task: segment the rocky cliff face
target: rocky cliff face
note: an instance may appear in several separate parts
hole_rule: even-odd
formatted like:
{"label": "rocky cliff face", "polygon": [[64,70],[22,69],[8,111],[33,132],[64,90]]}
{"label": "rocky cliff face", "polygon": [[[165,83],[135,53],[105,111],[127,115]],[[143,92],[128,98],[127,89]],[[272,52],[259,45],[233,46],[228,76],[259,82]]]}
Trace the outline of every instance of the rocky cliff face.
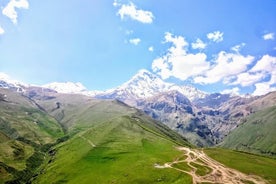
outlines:
{"label": "rocky cliff face", "polygon": [[218,94],[214,94],[208,95],[204,98],[192,102],[182,94],[177,91],[170,91],[172,92],[161,93],[153,97],[141,100],[137,103],[137,108],[139,108],[155,119],[159,120],[188,139],[191,142],[199,146],[210,146],[219,143],[233,130],[245,121],[245,118],[249,115],[258,111],[264,108],[270,107],[276,104],[276,92],[260,97],[256,97],[246,98],[238,96],[234,96]]}
{"label": "rocky cliff face", "polygon": [[192,103],[189,99],[179,92],[177,91],[169,91],[171,92],[161,93],[153,97],[142,100],[137,103],[137,108],[142,109],[146,113],[155,119],[160,121],[179,133],[185,137],[191,142],[200,146],[210,145],[213,143],[212,138],[212,134],[211,130],[206,126],[208,125],[197,116],[198,110]]}

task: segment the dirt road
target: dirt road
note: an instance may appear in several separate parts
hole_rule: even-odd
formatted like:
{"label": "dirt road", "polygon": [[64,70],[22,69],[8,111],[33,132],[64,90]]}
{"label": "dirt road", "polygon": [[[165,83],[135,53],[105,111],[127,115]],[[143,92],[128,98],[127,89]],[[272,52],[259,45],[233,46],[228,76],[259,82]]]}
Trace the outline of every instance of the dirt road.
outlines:
{"label": "dirt road", "polygon": [[[263,184],[267,183],[265,180],[257,176],[251,175],[247,175],[236,170],[227,167],[213,159],[207,156],[202,150],[192,149],[184,147],[178,147],[177,149],[183,151],[184,155],[176,159],[175,161],[166,163],[162,165],[155,164],[155,167],[160,169],[167,168],[171,168],[183,172],[192,176],[193,180],[193,184],[201,183],[203,182],[210,183],[233,184],[252,183],[259,184]],[[181,168],[181,164],[188,165],[187,169],[182,167]]]}

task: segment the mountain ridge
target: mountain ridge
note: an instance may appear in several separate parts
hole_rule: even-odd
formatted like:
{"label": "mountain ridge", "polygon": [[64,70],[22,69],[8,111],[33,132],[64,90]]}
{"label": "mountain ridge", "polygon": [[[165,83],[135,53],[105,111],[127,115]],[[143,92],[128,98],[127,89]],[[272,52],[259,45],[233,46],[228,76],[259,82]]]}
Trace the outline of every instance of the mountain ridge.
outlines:
{"label": "mountain ridge", "polygon": [[0,87],[7,88],[15,88],[19,92],[23,92],[26,88],[33,87],[38,87],[50,89],[54,90],[60,93],[76,94],[80,94],[92,97],[101,98],[108,98],[112,99],[115,95],[118,99],[125,100],[126,98],[130,99],[134,98],[136,99],[147,98],[158,94],[158,93],[177,90],[186,96],[191,100],[205,97],[207,93],[199,90],[192,86],[181,86],[171,83],[166,82],[161,79],[156,75],[152,73],[145,69],[141,69],[129,80],[124,83],[118,87],[102,91],[93,90],[91,91],[87,89],[84,85],[79,82],[54,82],[42,85],[41,86],[37,85],[24,84],[24,83],[14,80],[10,79],[10,77],[4,74],[0,75]]}
{"label": "mountain ridge", "polygon": [[[30,98],[40,100],[52,99],[51,92],[62,94],[75,94],[84,95],[89,98],[119,100],[128,105],[139,109],[155,119],[168,126],[182,135],[192,143],[201,147],[214,145],[219,143],[232,131],[240,125],[245,117],[263,108],[273,106],[274,99],[269,94],[261,96],[241,96],[228,94],[214,93],[206,93],[190,86],[179,86],[172,83],[165,82],[156,75],[144,69],[142,69],[128,81],[117,87],[103,92],[97,92],[89,91],[80,83],[74,83],[70,82],[64,83],[53,83],[43,86],[48,88],[33,86],[26,86],[20,85],[20,89],[13,86],[18,85],[18,82],[10,84],[11,88],[16,91],[22,93]],[[4,88],[8,88],[6,81]],[[173,96],[177,98],[172,99]],[[255,105],[250,103],[257,103]]]}

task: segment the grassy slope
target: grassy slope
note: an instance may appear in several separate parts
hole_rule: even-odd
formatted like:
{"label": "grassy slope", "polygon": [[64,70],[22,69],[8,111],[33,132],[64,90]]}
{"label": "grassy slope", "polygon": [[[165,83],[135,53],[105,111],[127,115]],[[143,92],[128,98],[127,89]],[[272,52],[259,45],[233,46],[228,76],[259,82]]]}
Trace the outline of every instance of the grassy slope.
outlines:
{"label": "grassy slope", "polygon": [[[50,158],[49,164],[45,167],[44,173],[38,176],[34,183],[47,183],[50,177],[53,183],[151,183],[191,183],[191,177],[173,170],[167,169],[161,170],[154,168],[154,163],[164,163],[173,159],[180,154],[174,147],[177,145],[191,146],[178,135],[160,123],[155,122],[138,111],[116,101],[110,101],[88,100],[81,97],[78,101],[82,101],[82,105],[76,103],[76,99],[69,96],[57,97],[55,100],[39,103],[48,110],[52,109],[57,100],[63,105],[59,108],[50,112],[57,117],[61,111],[64,115],[61,121],[70,133],[74,132],[73,137],[67,141],[55,147],[53,152],[57,152],[54,156]],[[67,115],[71,116],[69,124]],[[96,147],[91,146],[92,142]]]}
{"label": "grassy slope", "polygon": [[62,129],[61,128],[57,121],[46,113],[39,109],[32,101],[25,97],[17,93],[2,89],[0,89],[0,93],[8,95],[5,101],[0,101],[0,131],[4,134],[13,139],[17,139],[19,137],[23,137],[37,144],[44,144],[53,142],[59,137],[63,135]]}
{"label": "grassy slope", "polygon": [[34,166],[38,161],[34,159],[40,153],[40,149],[42,145],[55,142],[57,138],[63,136],[63,132],[57,121],[38,108],[31,100],[17,93],[4,89],[0,89],[0,93],[6,95],[5,99],[0,101],[0,171],[0,183],[12,179],[20,178],[28,172],[29,175],[30,168]]}
{"label": "grassy slope", "polygon": [[206,149],[204,150],[209,156],[218,161],[229,167],[233,168],[247,174],[252,174],[260,176],[267,180],[268,182],[272,184],[276,183],[276,160],[271,158],[250,154],[242,152],[217,148],[214,149],[210,148],[211,149]]}
{"label": "grassy slope", "polygon": [[[133,183],[190,183],[191,179],[189,176],[172,170],[159,170],[154,168],[154,163],[163,163],[171,160],[181,153],[174,149],[175,144],[168,138],[164,136],[160,137],[158,133],[150,132],[138,125],[138,121],[128,116],[124,116],[93,126],[89,129],[74,136],[72,139],[56,148],[57,153],[54,157],[54,161],[49,164],[46,168],[46,172],[38,178],[37,183],[48,183],[48,178],[57,183]],[[96,145],[96,147],[91,146],[89,141]]]}
{"label": "grassy slope", "polygon": [[276,136],[275,132],[276,128],[276,106],[275,106],[257,112],[251,115],[247,118],[246,122],[241,125],[228,135],[222,143],[221,146],[223,147],[235,149],[243,151],[247,151],[260,154],[276,155]]}
{"label": "grassy slope", "polygon": [[[90,127],[93,124],[117,117],[131,113],[137,111],[133,109],[125,106],[124,104],[118,105],[114,109],[114,103],[120,103],[118,102],[107,101],[92,99],[89,97],[80,95],[54,94],[55,98],[49,100],[37,101],[43,108],[47,110],[47,112],[57,119],[61,124],[67,133],[71,133],[75,131],[80,131]],[[57,108],[57,103],[59,103],[61,107]]]}

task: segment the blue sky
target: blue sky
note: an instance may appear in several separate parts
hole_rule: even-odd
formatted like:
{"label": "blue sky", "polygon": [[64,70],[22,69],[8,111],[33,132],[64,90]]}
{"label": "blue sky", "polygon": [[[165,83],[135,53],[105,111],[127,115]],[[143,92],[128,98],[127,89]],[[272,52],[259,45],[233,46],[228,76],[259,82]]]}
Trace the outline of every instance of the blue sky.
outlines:
{"label": "blue sky", "polygon": [[166,81],[192,85],[207,92],[226,92],[263,94],[276,89],[276,0],[270,0],[226,0],[160,0],[75,0],[69,1],[61,0],[57,1],[51,0],[44,1],[26,0],[0,0],[0,72],[6,73],[13,78],[24,82],[41,85],[52,82],[80,82],[90,90],[103,90],[115,87],[130,79],[140,69],[146,69],[157,74]]}

